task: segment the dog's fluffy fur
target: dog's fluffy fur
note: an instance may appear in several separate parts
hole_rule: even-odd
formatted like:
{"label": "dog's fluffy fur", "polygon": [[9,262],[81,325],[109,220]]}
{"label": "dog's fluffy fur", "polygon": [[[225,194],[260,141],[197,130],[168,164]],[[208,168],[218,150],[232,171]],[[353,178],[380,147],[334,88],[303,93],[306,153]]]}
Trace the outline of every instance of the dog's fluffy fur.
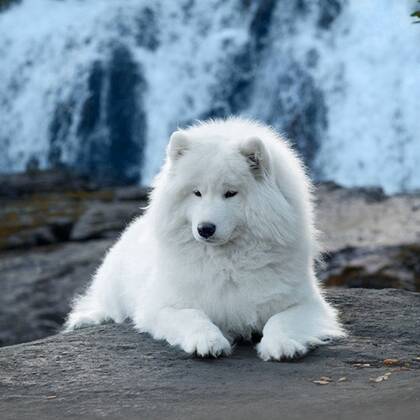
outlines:
{"label": "dog's fluffy fur", "polygon": [[[140,332],[147,332],[157,339],[163,339],[189,353],[217,356],[230,353],[233,340],[239,337],[247,339],[255,332],[263,333],[257,348],[258,354],[264,360],[289,358],[306,353],[310,347],[324,343],[327,338],[339,337],[344,334],[337,320],[336,311],[323,299],[314,272],[314,262],[319,252],[317,233],[314,226],[310,183],[299,159],[285,140],[267,126],[239,118],[226,120],[208,121],[174,133],[169,142],[166,161],[155,181],[150,204],[143,216],[134,220],[107,254],[86,293],[76,300],[66,325],[67,330],[108,320],[119,322],[129,318]],[[214,235],[206,239],[198,233],[200,223],[212,223],[217,227]]]}

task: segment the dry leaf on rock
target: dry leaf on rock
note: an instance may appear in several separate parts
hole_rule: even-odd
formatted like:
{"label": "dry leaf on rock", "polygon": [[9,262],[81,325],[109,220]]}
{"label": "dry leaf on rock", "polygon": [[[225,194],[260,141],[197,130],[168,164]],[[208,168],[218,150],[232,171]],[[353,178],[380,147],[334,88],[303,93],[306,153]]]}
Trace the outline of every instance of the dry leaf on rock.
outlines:
{"label": "dry leaf on rock", "polygon": [[396,366],[401,364],[400,360],[399,359],[395,359],[390,358],[383,360],[383,364],[387,366]]}
{"label": "dry leaf on rock", "polygon": [[320,380],[314,380],[313,383],[321,385],[325,385],[330,384],[330,381]]}
{"label": "dry leaf on rock", "polygon": [[370,367],[372,365],[369,363],[356,363],[352,365],[352,367],[361,368],[362,368]]}
{"label": "dry leaf on rock", "polygon": [[379,376],[375,378],[370,378],[369,381],[377,383],[388,380],[388,379],[391,374],[391,372],[388,372],[383,375]]}

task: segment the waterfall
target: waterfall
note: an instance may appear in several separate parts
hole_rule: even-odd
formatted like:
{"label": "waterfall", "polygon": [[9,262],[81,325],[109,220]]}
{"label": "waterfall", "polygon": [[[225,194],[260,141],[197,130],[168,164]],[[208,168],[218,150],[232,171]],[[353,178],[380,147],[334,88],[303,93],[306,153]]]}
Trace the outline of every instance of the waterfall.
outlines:
{"label": "waterfall", "polygon": [[330,179],[348,186],[381,185],[388,193],[420,189],[420,47],[420,27],[411,23],[410,13],[415,1],[374,0],[362,3],[343,0],[312,1],[188,0],[24,0],[0,14],[0,172],[24,171],[29,166],[44,168],[65,165],[104,182],[149,184],[162,162],[169,134],[176,128],[204,118],[240,114],[271,124],[295,143],[315,179]]}

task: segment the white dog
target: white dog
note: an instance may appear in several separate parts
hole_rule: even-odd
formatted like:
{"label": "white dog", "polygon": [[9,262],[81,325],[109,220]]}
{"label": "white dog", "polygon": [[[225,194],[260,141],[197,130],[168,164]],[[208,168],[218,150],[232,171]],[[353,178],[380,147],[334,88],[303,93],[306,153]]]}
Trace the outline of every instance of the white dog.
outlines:
{"label": "white dog", "polygon": [[314,274],[314,261],[319,251],[316,231],[314,227],[310,183],[300,161],[287,143],[268,127],[238,117],[226,120],[208,121],[173,133],[168,146],[166,162],[155,181],[150,204],[143,216],[134,220],[107,254],[85,295],[77,299],[67,322],[67,330],[111,320],[119,323],[130,317],[138,330],[181,347],[187,353],[216,356],[230,353],[233,340],[240,337],[247,340],[253,332],[262,332],[262,338],[257,347],[258,354],[264,360],[289,358],[306,353],[310,347],[324,343],[325,339],[344,335],[335,311],[323,298]]}

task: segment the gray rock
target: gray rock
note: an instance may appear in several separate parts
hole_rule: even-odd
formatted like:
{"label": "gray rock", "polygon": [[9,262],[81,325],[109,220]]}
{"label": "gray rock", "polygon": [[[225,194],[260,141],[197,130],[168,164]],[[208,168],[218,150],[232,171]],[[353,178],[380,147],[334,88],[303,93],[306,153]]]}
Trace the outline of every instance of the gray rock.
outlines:
{"label": "gray rock", "polygon": [[134,186],[129,186],[127,187],[121,187],[115,189],[114,196],[117,201],[135,201],[146,202],[152,189],[150,188]]}
{"label": "gray rock", "polygon": [[326,249],[325,261],[320,270],[320,278],[329,286],[384,288],[391,287],[402,288],[413,291],[420,291],[420,267],[418,262],[420,255],[420,194],[387,196],[378,188],[342,188],[333,183],[324,183],[317,186],[316,194],[317,200],[317,217],[319,228],[323,233],[321,238]]}
{"label": "gray rock", "polygon": [[15,233],[8,236],[2,244],[2,247],[6,249],[21,248],[25,248],[49,244],[56,242],[56,238],[50,226],[38,226],[40,227],[25,229]]}
{"label": "gray rock", "polygon": [[8,232],[2,239],[0,236],[0,249],[22,249],[68,241],[74,221],[69,217],[46,217],[43,225],[34,227],[30,226],[30,223],[35,224],[33,220],[29,220],[28,226],[26,226],[22,219],[25,219],[25,215],[20,214],[19,216],[23,222],[19,225],[15,223],[15,227],[11,224],[1,226],[6,229],[11,228],[12,232]]}
{"label": "gray rock", "polygon": [[21,197],[0,199],[0,249],[26,249],[41,245],[65,242],[71,240],[84,240],[93,238],[114,237],[120,232],[133,217],[141,213],[141,208],[146,205],[147,190],[136,187],[106,189],[98,191],[74,191],[58,193],[54,192],[30,195]]}
{"label": "gray rock", "polygon": [[388,246],[366,247],[355,248],[351,247],[343,249],[327,255],[319,276],[326,286],[362,287],[379,289],[388,288],[400,288],[412,291],[420,292],[420,244],[401,244],[397,246]]}
{"label": "gray rock", "polygon": [[0,199],[0,250],[6,249],[29,248],[47,244],[62,242],[69,240],[71,230],[75,221],[78,217],[84,206],[84,201],[72,197],[85,194],[83,193],[73,193],[65,194],[51,193],[14,198]]}
{"label": "gray rock", "polygon": [[77,175],[73,172],[63,169],[58,169],[40,170],[36,169],[21,173],[0,175],[0,197],[19,197],[23,195],[46,192],[60,192],[72,190],[93,189],[98,188],[93,183],[83,177]]}
{"label": "gray rock", "polygon": [[62,325],[70,307],[70,303],[75,293],[81,292],[101,260],[107,248],[112,244],[109,240],[89,241],[89,245],[73,243],[60,246],[43,248],[30,252],[15,251],[2,254],[0,258],[0,279],[1,283],[0,304],[0,346],[28,341],[44,337],[55,333]]}
{"label": "gray rock", "polygon": [[[319,419],[331,418],[350,419],[417,419],[420,408],[420,294],[397,290],[374,291],[362,289],[328,290],[328,299],[340,308],[344,324],[350,333],[349,337],[315,350],[306,357],[297,361],[277,363],[259,361],[252,345],[239,344],[231,357],[219,359],[198,359],[134,331],[130,325],[105,325],[54,336],[43,340],[0,349],[0,419],[60,418],[189,419],[300,419],[304,418]],[[322,386],[313,382],[325,376],[332,379]],[[384,359],[397,359],[393,366],[385,366]]]}
{"label": "gray rock", "polygon": [[411,244],[420,243],[420,194],[406,195],[398,195],[386,197],[379,194],[377,189],[346,189],[330,183],[318,185],[316,192],[317,212],[317,222],[322,233],[322,239],[328,252],[333,252],[350,247],[362,247],[395,246],[402,244]]}
{"label": "gray rock", "polygon": [[71,240],[79,241],[96,238],[113,237],[117,236],[135,216],[140,215],[142,211],[138,202],[117,202],[105,203],[97,202],[91,204],[76,223],[71,234]]}

